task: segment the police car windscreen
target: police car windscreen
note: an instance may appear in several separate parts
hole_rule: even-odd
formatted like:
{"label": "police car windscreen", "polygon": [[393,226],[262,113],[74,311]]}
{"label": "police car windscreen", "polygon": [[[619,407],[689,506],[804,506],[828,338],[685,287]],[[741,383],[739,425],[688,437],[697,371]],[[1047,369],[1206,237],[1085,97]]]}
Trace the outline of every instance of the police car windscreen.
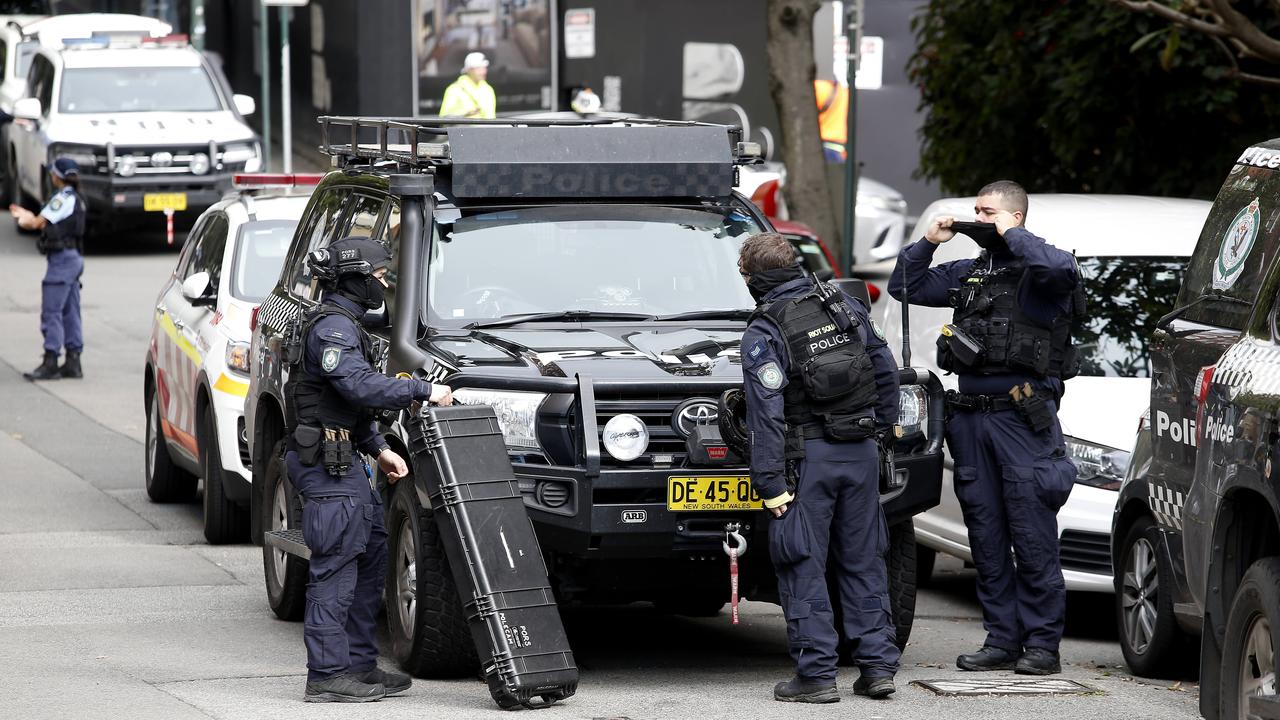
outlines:
{"label": "police car windscreen", "polygon": [[64,73],[59,103],[60,111],[66,113],[166,112],[202,112],[223,110],[222,104],[204,67],[118,67],[114,68],[71,68]]}
{"label": "police car windscreen", "polygon": [[737,269],[738,249],[747,236],[762,230],[744,211],[731,209],[583,205],[516,209],[470,215],[450,224],[438,224],[429,257],[427,300],[431,321],[445,326],[521,314],[576,310],[663,315],[705,310],[750,309],[755,306]]}
{"label": "police car windscreen", "polygon": [[1159,318],[1172,310],[1176,301],[1187,257],[1120,257],[1080,257],[1079,263],[1086,300],[1086,320],[1073,336],[1081,357],[1081,376],[1150,377],[1149,336]]}
{"label": "police car windscreen", "polygon": [[233,270],[232,296],[239,299],[252,302],[259,302],[269,294],[278,279],[296,227],[296,221],[277,220],[246,223],[240,227]]}

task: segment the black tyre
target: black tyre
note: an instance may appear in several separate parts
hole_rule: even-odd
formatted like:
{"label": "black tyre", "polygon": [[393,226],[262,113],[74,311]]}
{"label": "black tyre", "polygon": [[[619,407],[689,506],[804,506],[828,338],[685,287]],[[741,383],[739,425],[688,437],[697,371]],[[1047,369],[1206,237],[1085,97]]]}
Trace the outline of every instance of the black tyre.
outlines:
{"label": "black tyre", "polygon": [[386,593],[386,612],[393,655],[405,670],[417,677],[430,678],[474,677],[479,667],[479,660],[454,579],[446,557],[439,529],[430,510],[420,508],[411,475],[394,486],[388,519],[389,553]]}
{"label": "black tyre", "polygon": [[199,479],[173,464],[161,427],[161,416],[157,391],[153,387],[148,389],[146,401],[146,426],[144,448],[144,466],[146,490],[150,499],[157,503],[177,503],[194,501]]}
{"label": "black tyre", "polygon": [[[285,553],[264,542],[263,548],[264,574],[269,605],[276,616],[283,620],[295,621],[301,619],[305,608],[309,564],[301,558]],[[272,531],[301,528],[302,511],[301,502],[294,492],[284,461],[284,441],[280,440],[272,449],[264,476],[263,499],[263,527],[265,531]]]}
{"label": "black tyre", "polygon": [[908,520],[889,527],[889,548],[886,560],[889,579],[889,595],[892,619],[896,629],[896,643],[900,650],[906,647],[911,634],[914,619],[917,589],[917,547],[912,522]]}
{"label": "black tyre", "polygon": [[1277,695],[1275,649],[1280,643],[1280,558],[1267,558],[1255,562],[1246,573],[1234,597],[1227,620],[1221,665],[1220,720],[1244,720],[1249,717],[1248,698],[1255,695],[1272,696]]}
{"label": "black tyre", "polygon": [[917,544],[916,545],[916,577],[917,587],[929,587],[932,583],[932,578],[938,553],[936,550]]}
{"label": "black tyre", "polygon": [[210,544],[222,544],[242,542],[248,539],[248,509],[227,498],[223,484],[223,470],[214,414],[211,405],[206,403],[202,413],[199,437],[202,473],[204,481],[203,506],[204,514],[204,535]]}
{"label": "black tyre", "polygon": [[1114,575],[1116,619],[1120,643],[1127,665],[1135,675],[1154,678],[1169,678],[1182,677],[1194,671],[1195,653],[1191,652],[1192,638],[1178,626],[1173,609],[1174,576],[1163,553],[1159,553],[1160,541],[1158,529],[1150,518],[1145,516],[1138,519],[1127,531],[1119,548],[1119,561]]}

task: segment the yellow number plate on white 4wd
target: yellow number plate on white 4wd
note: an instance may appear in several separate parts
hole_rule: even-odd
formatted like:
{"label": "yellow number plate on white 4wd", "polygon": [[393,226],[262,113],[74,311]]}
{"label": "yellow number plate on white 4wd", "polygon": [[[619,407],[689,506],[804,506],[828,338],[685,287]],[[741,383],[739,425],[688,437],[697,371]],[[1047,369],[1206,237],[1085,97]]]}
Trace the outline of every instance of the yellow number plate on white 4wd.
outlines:
{"label": "yellow number plate on white 4wd", "polygon": [[143,197],[143,203],[144,211],[164,211],[168,210],[183,211],[187,210],[187,193],[146,193]]}
{"label": "yellow number plate on white 4wd", "polygon": [[668,509],[672,511],[721,511],[757,509],[762,507],[762,501],[753,489],[748,476],[693,477],[672,476],[668,477]]}

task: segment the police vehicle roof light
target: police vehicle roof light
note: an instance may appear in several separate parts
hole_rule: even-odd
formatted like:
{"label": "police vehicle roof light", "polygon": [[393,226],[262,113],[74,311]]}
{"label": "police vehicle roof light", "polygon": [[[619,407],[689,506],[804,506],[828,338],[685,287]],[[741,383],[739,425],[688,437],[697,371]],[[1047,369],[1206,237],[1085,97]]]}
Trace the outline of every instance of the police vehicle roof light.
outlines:
{"label": "police vehicle roof light", "polygon": [[416,155],[421,158],[438,159],[448,159],[450,156],[450,148],[448,143],[428,143],[422,142],[417,144],[416,149]]}
{"label": "police vehicle roof light", "polygon": [[759,142],[737,142],[735,156],[740,163],[751,164],[763,162],[764,158],[763,148]]}
{"label": "police vehicle roof light", "polygon": [[145,36],[141,38],[141,44],[146,45],[169,46],[184,46],[190,43],[188,34],[172,33],[171,34],[159,37]]}
{"label": "police vehicle roof light", "polygon": [[243,173],[233,175],[233,183],[235,187],[245,189],[254,189],[268,187],[282,187],[313,186],[318,184],[323,178],[324,174],[284,174],[262,173]]}
{"label": "police vehicle roof light", "polygon": [[71,50],[86,49],[104,49],[110,47],[110,39],[96,35],[92,37],[70,38],[64,38],[62,42],[65,49]]}

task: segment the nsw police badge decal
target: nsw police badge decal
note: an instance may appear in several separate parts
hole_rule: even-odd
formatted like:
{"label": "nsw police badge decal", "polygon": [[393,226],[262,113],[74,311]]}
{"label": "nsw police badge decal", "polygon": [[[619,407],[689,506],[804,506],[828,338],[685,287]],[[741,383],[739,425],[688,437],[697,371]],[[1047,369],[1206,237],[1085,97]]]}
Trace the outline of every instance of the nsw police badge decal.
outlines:
{"label": "nsw police badge decal", "polygon": [[762,385],[768,389],[777,389],[781,387],[783,378],[783,374],[778,366],[775,362],[768,362],[757,371],[758,377]]}
{"label": "nsw police badge decal", "polygon": [[341,352],[340,348],[331,347],[324,349],[322,356],[321,363],[322,369],[326,372],[332,372],[339,364]]}

